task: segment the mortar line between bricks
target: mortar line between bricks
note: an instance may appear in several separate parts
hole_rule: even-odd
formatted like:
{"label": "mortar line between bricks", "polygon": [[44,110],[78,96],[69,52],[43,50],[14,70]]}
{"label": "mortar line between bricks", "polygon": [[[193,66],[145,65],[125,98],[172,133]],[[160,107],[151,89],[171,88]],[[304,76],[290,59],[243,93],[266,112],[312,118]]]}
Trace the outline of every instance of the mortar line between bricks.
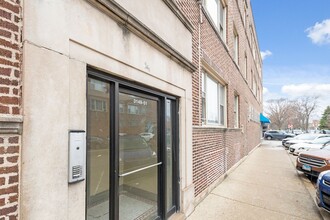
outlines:
{"label": "mortar line between bricks", "polygon": [[304,218],[300,216],[294,215],[288,213],[282,212],[275,210],[270,209],[265,207],[261,207],[256,205],[241,201],[226,197],[212,193],[209,193],[218,197],[222,197],[222,198],[237,202],[251,206],[258,208],[259,208],[269,211],[277,213],[291,216],[295,217],[299,219],[311,220],[315,220],[314,219]]}

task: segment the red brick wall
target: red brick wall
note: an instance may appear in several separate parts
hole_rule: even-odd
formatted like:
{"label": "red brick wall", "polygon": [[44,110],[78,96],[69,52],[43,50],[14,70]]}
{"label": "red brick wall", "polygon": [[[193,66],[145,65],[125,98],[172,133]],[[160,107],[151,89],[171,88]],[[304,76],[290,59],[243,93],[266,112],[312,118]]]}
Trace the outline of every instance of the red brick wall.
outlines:
{"label": "red brick wall", "polygon": [[[198,26],[199,16],[199,7],[196,1],[194,0],[177,0],[177,2],[180,8],[184,13],[190,22],[191,22],[195,29],[192,36],[192,48],[193,52],[192,57],[192,62],[195,66],[199,68],[199,57],[202,56],[202,51],[199,52],[198,42],[199,42]],[[193,115],[193,125],[199,125],[200,121],[200,108],[201,108],[200,104],[197,100],[198,100],[197,97],[200,97],[200,88],[199,90],[200,82],[200,75],[198,70],[192,74],[192,78],[193,88],[192,93],[193,101],[192,105]]]}
{"label": "red brick wall", "polygon": [[20,77],[21,55],[21,38],[20,15],[20,10],[19,1],[9,0],[0,0],[0,114],[15,115],[20,115]]}
{"label": "red brick wall", "polygon": [[0,220],[9,220],[18,219],[19,209],[18,201],[19,195],[19,177],[21,137],[17,129],[11,129],[4,126],[12,123],[16,125],[21,117],[21,64],[22,60],[21,39],[21,9],[19,0],[0,0]]}
{"label": "red brick wall", "polygon": [[193,131],[193,181],[195,185],[195,195],[197,195],[207,188],[211,184],[216,180],[223,174],[225,173],[226,167],[225,169],[226,163],[225,159],[226,157],[224,132],[220,131],[219,129],[213,128],[206,129],[202,128],[194,128]]}
{"label": "red brick wall", "polygon": [[[251,151],[254,147],[258,145],[260,141],[260,135],[247,136],[237,129],[206,128],[200,127],[195,127],[193,130],[193,181],[195,185],[195,194],[196,196],[202,192],[222,175],[232,167]],[[259,125],[255,123],[251,125],[252,129],[259,129]]]}
{"label": "red brick wall", "polygon": [[[254,61],[252,54],[252,45],[249,26],[250,24],[254,27],[252,12],[248,0],[248,25],[243,26],[243,13],[244,7],[243,0],[227,0],[227,29],[226,33],[227,39],[224,43],[217,34],[207,18],[206,14],[202,9],[201,18],[202,22],[200,25],[200,11],[199,6],[196,0],[176,0],[179,6],[193,25],[194,27],[192,51],[193,49],[193,63],[199,68],[192,74],[193,88],[193,178],[195,186],[195,196],[206,190],[209,186],[259,144],[261,135],[259,122],[251,121],[249,115],[249,107],[252,106],[258,112],[262,112],[262,107],[261,100],[258,100],[252,91],[251,76],[251,70],[254,72],[260,87],[262,80],[257,71],[257,64],[258,60]],[[202,125],[201,117],[201,96],[200,79],[202,66],[200,60],[206,62],[216,73],[218,78],[227,83],[227,128],[215,128]],[[239,64],[234,63],[233,56],[233,51],[234,27],[239,34]],[[234,99],[235,95],[239,95],[239,128],[234,128]],[[247,54],[248,60],[248,76],[246,79],[243,74],[245,53]],[[257,44],[256,51],[259,51]]]}
{"label": "red brick wall", "polygon": [[6,135],[8,136],[1,135],[0,140],[0,219],[18,219],[18,202],[19,172],[19,162],[20,136],[16,135]]}

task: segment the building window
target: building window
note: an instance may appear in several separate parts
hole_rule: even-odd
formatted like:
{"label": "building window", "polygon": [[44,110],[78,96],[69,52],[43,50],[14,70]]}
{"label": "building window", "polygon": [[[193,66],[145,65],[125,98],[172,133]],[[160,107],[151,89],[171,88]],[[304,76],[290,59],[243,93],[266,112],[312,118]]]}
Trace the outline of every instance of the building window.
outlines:
{"label": "building window", "polygon": [[259,117],[260,113],[260,111],[259,113],[256,109],[255,110],[253,106],[249,105],[248,112],[248,119],[249,121],[253,121],[258,123],[260,119]]}
{"label": "building window", "polygon": [[253,43],[253,34],[252,27],[250,24],[250,39],[251,49],[252,51]]}
{"label": "building window", "polygon": [[226,41],[226,20],[227,8],[224,2],[220,0],[205,0],[204,4],[207,11],[217,29],[219,30],[221,38],[224,41]]}
{"label": "building window", "polygon": [[235,95],[234,104],[234,127],[237,128],[239,127],[239,96],[237,95]]}
{"label": "building window", "polygon": [[254,89],[253,88],[253,79],[254,77],[253,70],[251,70],[250,84],[250,88]]}
{"label": "building window", "polygon": [[103,112],[107,111],[107,105],[106,101],[102,100],[95,99],[91,98],[90,101],[90,110],[95,111],[99,111]]}
{"label": "building window", "polygon": [[244,0],[244,9],[243,14],[244,12],[243,16],[243,20],[244,28],[246,26],[247,14],[246,0],[245,2]]}
{"label": "building window", "polygon": [[103,92],[101,93],[107,92],[107,87],[105,86],[107,86],[104,82],[95,80],[93,79],[91,79],[90,86],[91,89],[96,91],[99,92]]}
{"label": "building window", "polygon": [[237,65],[239,62],[239,37],[237,32],[235,28],[234,31],[234,49],[233,47],[234,51],[234,60],[236,63]]}
{"label": "building window", "polygon": [[138,106],[133,105],[129,105],[128,103],[127,108],[127,113],[130,114],[139,115],[140,114],[140,110]]}
{"label": "building window", "polygon": [[257,81],[255,77],[254,78],[254,84],[253,82],[254,85],[253,92],[256,97],[257,95]]}
{"label": "building window", "polygon": [[226,108],[226,90],[224,85],[218,82],[203,72],[202,79],[202,120],[203,124],[216,125],[218,125],[225,126]]}

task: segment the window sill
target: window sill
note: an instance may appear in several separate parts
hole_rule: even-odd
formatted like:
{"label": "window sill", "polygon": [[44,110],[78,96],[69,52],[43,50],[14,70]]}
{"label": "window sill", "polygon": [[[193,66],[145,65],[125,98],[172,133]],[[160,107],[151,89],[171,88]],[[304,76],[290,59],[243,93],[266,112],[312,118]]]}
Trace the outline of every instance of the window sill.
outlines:
{"label": "window sill", "polygon": [[200,125],[193,125],[193,128],[208,128],[223,129],[227,129],[227,127],[222,125],[210,124],[202,124]]}
{"label": "window sill", "polygon": [[221,131],[226,132],[230,132],[232,131],[237,132],[241,132],[243,131],[242,128],[230,128],[217,126],[207,125],[203,125],[201,126],[193,126],[193,129],[212,129]]}
{"label": "window sill", "polygon": [[208,128],[219,128],[226,129],[227,127],[226,126],[218,125],[206,124],[208,125],[203,125],[199,127]]}

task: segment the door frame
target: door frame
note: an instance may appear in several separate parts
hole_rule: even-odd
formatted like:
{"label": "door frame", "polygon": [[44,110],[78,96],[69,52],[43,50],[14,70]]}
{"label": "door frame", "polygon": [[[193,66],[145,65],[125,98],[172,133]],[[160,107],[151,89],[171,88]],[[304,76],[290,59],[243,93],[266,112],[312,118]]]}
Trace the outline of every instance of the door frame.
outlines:
{"label": "door frame", "polygon": [[[150,87],[132,81],[128,81],[102,72],[91,67],[87,67],[87,78],[89,78],[104,81],[110,84],[110,89],[109,93],[110,97],[110,106],[109,111],[110,125],[109,140],[113,140],[109,144],[110,149],[109,178],[110,183],[109,190],[109,200],[114,202],[109,207],[109,213],[110,219],[119,219],[119,136],[119,93],[122,91],[127,92],[130,94],[140,94],[146,97],[152,97],[159,100],[158,107],[158,116],[159,126],[157,130],[159,137],[158,141],[159,161],[164,162],[158,168],[158,203],[159,219],[166,219],[174,213],[180,210],[180,187],[179,168],[180,164],[179,157],[179,97],[167,94]],[[171,105],[172,127],[172,144],[173,150],[172,161],[173,165],[172,176],[173,174],[172,183],[173,191],[172,193],[174,205],[167,213],[166,201],[167,203],[166,184],[166,165],[166,123],[166,100],[170,100],[175,105]],[[86,217],[87,215],[87,201],[88,193],[86,184]],[[88,88],[88,80],[86,80],[86,88]],[[88,98],[87,89],[86,90],[86,99]],[[87,119],[89,116],[87,108]]]}

